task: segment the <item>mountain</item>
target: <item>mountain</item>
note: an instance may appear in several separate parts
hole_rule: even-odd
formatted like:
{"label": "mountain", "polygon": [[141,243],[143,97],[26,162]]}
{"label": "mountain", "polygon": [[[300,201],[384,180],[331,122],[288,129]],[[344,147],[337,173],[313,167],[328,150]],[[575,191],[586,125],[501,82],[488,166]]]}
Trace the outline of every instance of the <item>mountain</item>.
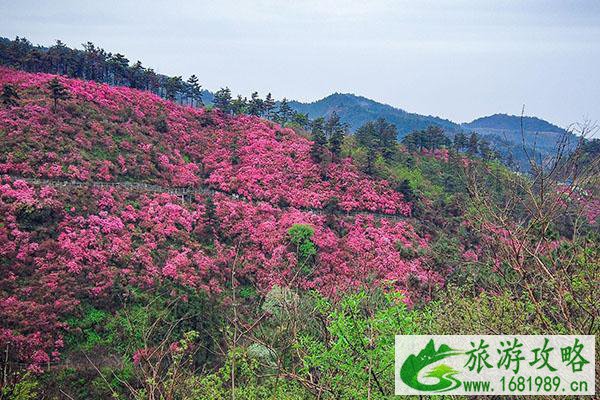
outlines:
{"label": "mountain", "polygon": [[[461,131],[466,133],[475,132],[484,138],[505,158],[511,158],[518,169],[525,170],[529,169],[528,153],[537,157],[546,158],[555,154],[559,142],[566,138],[569,142],[566,148],[571,149],[577,141],[575,135],[569,134],[562,128],[536,117],[524,117],[502,114],[496,114],[476,119],[472,122],[459,124],[451,121],[430,115],[426,116],[410,112],[360,96],[349,94],[334,93],[320,100],[310,103],[304,103],[293,101],[289,103],[295,111],[308,114],[310,118],[325,117],[335,112],[341,117],[342,122],[347,123],[351,131],[354,131],[366,122],[382,118],[395,125],[398,131],[398,138],[402,139],[405,135],[415,130],[421,130],[431,125],[440,126],[450,138],[456,133]],[[521,121],[523,124],[523,138],[521,133]],[[524,137],[525,150],[523,149],[523,139]]]}
{"label": "mountain", "polygon": [[383,118],[397,127],[399,138],[415,130],[423,129],[431,125],[437,125],[449,132],[455,132],[461,130],[460,125],[448,120],[432,116],[426,116],[409,112],[360,96],[349,94],[334,93],[320,100],[310,103],[303,103],[291,100],[290,105],[295,111],[308,114],[311,119],[327,116],[334,112],[339,114],[342,122],[347,123],[352,131],[356,130],[366,122],[379,118]]}
{"label": "mountain", "polygon": [[490,142],[495,149],[506,158],[510,156],[516,164],[515,167],[521,170],[527,170],[529,166],[528,157],[532,156],[543,159],[554,156],[559,146],[563,143],[567,151],[574,149],[578,141],[577,137],[564,129],[539,118],[526,116],[523,117],[503,114],[495,114],[487,117],[482,117],[461,125],[464,130],[476,132]]}
{"label": "mountain", "polygon": [[474,130],[479,129],[506,130],[510,131],[521,130],[521,123],[524,131],[541,132],[550,132],[562,134],[566,130],[536,117],[523,116],[525,117],[503,114],[494,114],[494,115],[478,118],[469,123],[463,123],[462,126],[468,129]]}

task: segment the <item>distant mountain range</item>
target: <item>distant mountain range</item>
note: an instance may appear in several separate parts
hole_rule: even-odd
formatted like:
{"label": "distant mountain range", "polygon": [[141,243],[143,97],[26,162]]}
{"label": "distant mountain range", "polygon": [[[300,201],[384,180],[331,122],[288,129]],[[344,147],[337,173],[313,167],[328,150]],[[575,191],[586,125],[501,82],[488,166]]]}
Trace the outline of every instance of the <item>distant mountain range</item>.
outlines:
{"label": "distant mountain range", "polygon": [[[357,95],[351,94],[334,93],[320,100],[309,103],[293,101],[288,104],[296,111],[308,114],[311,119],[330,115],[335,111],[340,117],[343,122],[347,123],[351,131],[354,131],[366,122],[379,118],[383,118],[397,127],[399,140],[412,131],[423,129],[431,125],[440,126],[450,137],[459,132],[469,133],[476,132],[490,142],[494,148],[507,158],[511,154],[517,165],[524,169],[528,169],[525,151],[523,149],[523,137],[527,151],[532,153],[534,147],[536,157],[544,158],[550,156],[555,152],[557,144],[566,131],[562,128],[544,120],[534,117],[524,117],[502,114],[497,114],[479,118],[467,123],[458,123],[438,117],[413,113]],[[570,142],[575,143],[576,139],[575,135],[570,135]],[[523,136],[521,129],[523,123]]]}
{"label": "distant mountain range", "polygon": [[329,115],[335,111],[340,117],[343,122],[347,123],[352,131],[356,130],[366,122],[379,118],[383,118],[397,127],[400,138],[415,130],[423,129],[431,125],[436,125],[441,127],[450,132],[454,132],[460,130],[460,126],[452,121],[432,116],[426,116],[408,112],[364,97],[351,94],[334,93],[320,100],[310,103],[304,103],[293,101],[288,104],[296,111],[309,114],[310,119]]}

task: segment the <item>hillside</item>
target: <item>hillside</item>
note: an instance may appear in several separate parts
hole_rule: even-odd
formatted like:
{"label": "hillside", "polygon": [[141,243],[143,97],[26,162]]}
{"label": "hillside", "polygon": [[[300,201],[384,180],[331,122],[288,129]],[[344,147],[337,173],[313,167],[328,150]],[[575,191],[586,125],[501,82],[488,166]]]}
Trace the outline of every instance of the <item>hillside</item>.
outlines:
{"label": "hillside", "polygon": [[[432,116],[426,116],[412,113],[356,95],[335,93],[318,101],[311,103],[290,102],[290,106],[297,112],[306,113],[312,118],[327,116],[335,111],[341,117],[341,121],[347,123],[351,131],[356,130],[365,123],[376,119],[382,118],[396,125],[399,139],[416,130],[422,130],[432,125],[442,127],[451,138],[456,132],[475,132],[483,137],[502,155],[503,159],[512,158],[515,168],[525,171],[529,169],[526,151],[537,158],[545,159],[554,155],[559,142],[564,139],[565,130],[548,122],[535,117],[523,117],[523,129],[524,135],[521,134],[521,117],[501,114],[479,118],[469,123],[458,124],[451,121]],[[575,135],[570,134],[566,136],[570,142],[568,149],[573,149],[577,141]],[[522,150],[524,141],[526,150]]]}
{"label": "hillside", "polygon": [[[188,290],[217,294],[225,290],[233,270],[242,287],[264,293],[276,284],[307,289],[314,288],[328,296],[369,281],[392,280],[408,297],[422,297],[422,285],[438,284],[444,279],[437,273],[425,274],[419,256],[403,257],[397,248],[418,249],[428,245],[407,221],[382,217],[380,213],[408,216],[412,207],[387,182],[363,175],[348,158],[324,167],[311,162],[309,141],[293,131],[251,116],[227,117],[216,111],[178,106],[147,92],[72,79],[58,78],[70,96],[53,106],[47,83],[55,76],[0,69],[0,85],[12,85],[18,94],[18,105],[0,107],[0,252],[0,319],[4,322],[0,337],[0,347],[11,346],[13,361],[30,364],[33,371],[60,359],[64,334],[70,330],[65,321],[92,307],[103,307],[111,313],[109,298],[140,289],[150,291],[166,286],[176,292]],[[178,188],[199,189],[183,198],[170,190]],[[54,183],[31,183],[19,178],[44,178]]]}
{"label": "hillside", "polygon": [[516,164],[516,168],[525,171],[529,170],[529,166],[527,152],[538,159],[547,159],[556,155],[557,148],[564,144],[569,152],[578,145],[578,137],[555,125],[535,117],[524,117],[502,114],[496,114],[487,117],[483,117],[461,125],[466,130],[476,132],[486,138],[492,145],[505,159],[510,154]]}
{"label": "hillside", "polygon": [[[32,72],[47,72],[120,86],[142,89],[186,105],[190,104],[199,105],[201,100],[206,104],[213,104],[215,94],[201,88],[198,78],[193,76],[185,82],[180,76],[166,76],[156,72],[151,68],[144,67],[141,62],[130,63],[124,54],[109,52],[89,42],[83,45],[83,50],[69,48],[59,41],[51,47],[35,46],[24,38],[8,39],[0,37],[0,64]],[[458,124],[441,118],[412,113],[356,95],[336,93],[311,103],[289,102],[292,110],[313,118],[330,115],[335,110],[341,117],[341,121],[347,124],[353,132],[365,123],[382,117],[397,127],[399,140],[411,131],[424,129],[431,125],[441,126],[450,137],[460,130],[475,131],[485,137],[503,157],[514,159],[516,169],[528,170],[529,166],[523,146],[520,129],[520,118],[501,114],[480,118],[470,123]],[[536,146],[535,157],[547,158],[555,152],[556,144],[561,135],[562,129],[547,122],[533,117],[525,117],[525,146],[530,154]],[[265,103],[259,97],[239,98],[230,93],[229,100],[233,113],[260,115],[283,124],[294,119],[291,115],[277,115],[281,110],[261,110]],[[300,114],[299,125],[307,125],[308,121]]]}
{"label": "hillside", "polygon": [[295,101],[288,103],[295,111],[308,114],[311,119],[319,117],[327,116],[335,111],[340,117],[342,122],[347,123],[352,131],[356,130],[365,123],[379,118],[383,118],[397,127],[400,139],[406,134],[416,130],[424,129],[431,125],[437,125],[449,132],[454,132],[460,129],[459,125],[444,119],[432,116],[426,116],[407,112],[401,109],[395,108],[389,105],[383,104],[364,97],[351,94],[345,94],[335,93],[320,100],[310,103],[303,103]]}
{"label": "hillside", "polygon": [[535,117],[523,116],[525,117],[503,114],[494,114],[494,115],[478,118],[469,123],[463,123],[462,126],[468,129],[492,129],[514,131],[523,129],[523,130],[531,132],[551,132],[560,134],[564,133],[565,130],[544,120]]}
{"label": "hillside", "polygon": [[[379,380],[377,399],[393,394],[393,347],[395,334],[459,334],[483,325],[482,334],[498,332],[511,323],[526,333],[540,331],[548,320],[558,321],[571,332],[597,332],[598,322],[583,311],[595,313],[598,269],[597,236],[597,186],[584,169],[569,186],[549,179],[539,197],[530,180],[501,166],[448,148],[410,150],[393,142],[391,148],[368,148],[347,137],[339,156],[320,146],[318,163],[306,134],[254,116],[224,114],[219,109],[185,107],[146,91],[51,75],[0,68],[0,322],[2,393],[29,393],[28,397],[100,399],[174,398],[191,400],[235,397],[241,399],[368,398],[374,377]],[[529,273],[542,277],[557,264],[562,268],[553,280],[527,278]],[[597,166],[595,145],[585,152],[587,166]],[[523,221],[543,229],[523,229]],[[557,294],[556,285],[574,288]],[[371,359],[378,372],[364,364]],[[535,303],[527,295],[536,292]]]}

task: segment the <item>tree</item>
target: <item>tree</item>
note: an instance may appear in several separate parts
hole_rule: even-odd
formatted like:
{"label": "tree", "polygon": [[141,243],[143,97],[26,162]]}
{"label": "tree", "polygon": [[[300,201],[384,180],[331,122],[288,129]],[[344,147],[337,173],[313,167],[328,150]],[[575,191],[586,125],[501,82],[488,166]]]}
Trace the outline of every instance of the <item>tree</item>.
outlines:
{"label": "tree", "polygon": [[54,102],[53,107],[53,111],[56,111],[57,106],[59,100],[66,100],[70,98],[69,92],[59,81],[57,77],[55,77],[49,82],[48,86],[51,91],[51,97]]}
{"label": "tree", "polygon": [[112,83],[118,85],[125,84],[126,74],[129,64],[129,60],[123,55],[119,53],[113,55],[109,55],[108,62],[108,66],[112,73]]}
{"label": "tree", "polygon": [[294,112],[291,118],[293,123],[304,129],[309,125],[310,121],[308,115],[308,114],[301,113],[297,112]]}
{"label": "tree", "polygon": [[274,115],[275,103],[275,101],[272,96],[271,93],[268,93],[264,101],[264,110],[265,114],[268,119],[273,119]]}
{"label": "tree", "polygon": [[324,159],[324,150],[327,143],[327,139],[324,130],[324,118],[321,117],[316,119],[312,122],[312,140],[313,142],[310,153],[311,157],[315,163],[321,163]]}
{"label": "tree", "polygon": [[198,105],[202,106],[203,105],[201,89],[201,85],[199,85],[198,79],[195,75],[191,75],[187,81],[188,88],[187,89],[187,94],[191,101],[192,106]]}
{"label": "tree", "polygon": [[181,76],[177,76],[168,78],[165,86],[166,92],[166,99],[174,101],[177,95],[183,88],[183,82]]}
{"label": "tree", "polygon": [[421,151],[424,149],[431,150],[435,150],[442,147],[446,147],[450,146],[452,142],[450,140],[444,133],[443,129],[437,126],[430,126],[424,130],[413,131],[403,138],[402,142],[409,150],[414,151],[418,150]]}
{"label": "tree", "polygon": [[293,111],[289,105],[287,99],[283,98],[279,104],[279,108],[277,114],[277,122],[283,125],[290,121],[291,116],[293,112]]}
{"label": "tree", "polygon": [[329,117],[325,123],[325,127],[324,128],[326,137],[329,139],[329,148],[332,154],[336,158],[340,156],[341,152],[341,147],[343,143],[347,127],[342,123],[338,114],[334,111]]}
{"label": "tree", "polygon": [[453,146],[456,151],[459,151],[467,146],[468,141],[466,135],[462,132],[460,132],[455,135],[453,143]]}
{"label": "tree", "polygon": [[0,96],[1,99],[3,104],[9,108],[18,105],[18,101],[16,101],[20,98],[13,85],[8,84],[4,84],[2,93]]}
{"label": "tree", "polygon": [[259,98],[258,92],[254,92],[251,94],[251,98],[248,105],[248,113],[251,115],[257,116],[261,116],[264,110],[264,104],[263,100]]}
{"label": "tree", "polygon": [[245,114],[247,112],[248,106],[248,102],[246,97],[242,98],[242,96],[238,94],[237,98],[231,101],[231,112],[235,115]]}
{"label": "tree", "polygon": [[376,126],[377,132],[380,138],[379,142],[380,146],[380,151],[383,156],[387,159],[391,158],[395,152],[396,148],[397,139],[398,133],[395,125],[389,123],[382,118],[379,118],[376,122]]}
{"label": "tree", "polygon": [[479,142],[479,137],[476,132],[472,132],[469,138],[469,140],[467,146],[467,151],[470,155],[474,155],[477,154]]}
{"label": "tree", "polygon": [[214,106],[226,114],[231,114],[231,93],[230,88],[226,87],[222,88],[214,94],[214,101],[213,99]]}
{"label": "tree", "polygon": [[479,153],[482,159],[486,160],[490,160],[494,158],[495,158],[495,156],[494,152],[491,148],[489,142],[483,139],[481,139],[479,143]]}
{"label": "tree", "polygon": [[395,151],[397,132],[395,125],[389,123],[382,118],[377,120],[368,122],[358,129],[356,133],[356,137],[360,145],[363,146],[370,151],[370,160],[374,161],[378,153],[389,159],[393,155]]}
{"label": "tree", "polygon": [[144,73],[145,69],[139,59],[134,65],[129,68],[129,81],[132,88],[140,89],[144,89],[145,85],[144,79],[146,78]]}

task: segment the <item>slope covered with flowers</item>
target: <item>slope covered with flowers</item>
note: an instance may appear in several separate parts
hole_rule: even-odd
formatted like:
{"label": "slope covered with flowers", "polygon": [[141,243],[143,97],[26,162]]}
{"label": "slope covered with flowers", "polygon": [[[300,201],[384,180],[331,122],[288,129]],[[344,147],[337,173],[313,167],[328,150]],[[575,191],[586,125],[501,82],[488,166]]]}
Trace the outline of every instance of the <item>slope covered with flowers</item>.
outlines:
{"label": "slope covered with flowers", "polygon": [[0,155],[0,174],[6,174],[86,181],[114,181],[133,180],[182,187],[205,185],[257,199],[267,200],[273,204],[318,208],[333,204],[343,210],[367,210],[395,214],[409,214],[410,206],[384,182],[374,181],[360,174],[348,159],[324,167],[313,163],[309,155],[311,142],[293,131],[252,116],[225,117],[220,113],[176,105],[147,92],[84,81],[59,78],[72,96],[53,111],[47,87],[52,75],[27,73],[0,68],[0,85],[12,84],[22,98],[18,107],[0,109],[0,141],[5,150]]}
{"label": "slope covered with flowers", "polygon": [[[181,107],[144,92],[74,80],[60,79],[72,95],[54,110],[45,85],[52,76],[0,69],[0,84],[14,84],[20,96],[18,106],[0,108],[0,322],[0,348],[9,348],[14,361],[26,363],[35,371],[42,364],[59,360],[68,318],[79,313],[83,304],[109,308],[116,294],[133,290],[152,290],[160,286],[200,291],[210,296],[226,296],[234,271],[238,284],[250,286],[263,294],[276,284],[304,289],[315,289],[328,296],[372,282],[390,281],[411,300],[426,295],[443,280],[439,273],[429,269],[419,253],[428,245],[407,222],[377,219],[367,212],[352,217],[312,212],[314,208],[338,207],[343,210],[409,214],[410,206],[383,181],[376,181],[358,172],[349,159],[323,167],[312,162],[309,154],[311,142],[290,130],[254,117],[226,117],[217,112]],[[260,201],[249,202],[224,194],[198,196],[185,202],[169,193],[130,192],[117,188],[34,186],[14,176],[86,181],[137,181],[177,187],[207,186]],[[299,225],[310,227],[315,253],[302,259],[299,246],[290,239],[290,228]]]}

